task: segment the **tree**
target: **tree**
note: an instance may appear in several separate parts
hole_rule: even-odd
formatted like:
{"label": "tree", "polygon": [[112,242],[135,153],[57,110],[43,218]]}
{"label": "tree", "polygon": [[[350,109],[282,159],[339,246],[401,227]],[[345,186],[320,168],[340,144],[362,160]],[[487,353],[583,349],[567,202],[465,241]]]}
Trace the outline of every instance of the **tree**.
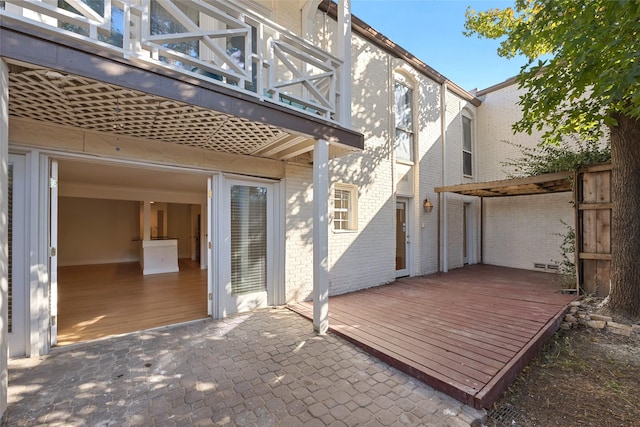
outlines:
{"label": "tree", "polygon": [[609,135],[612,153],[612,184],[613,210],[611,237],[612,253],[612,266],[610,298],[607,309],[614,314],[630,318],[640,318],[640,3],[636,0],[516,0],[514,6],[480,12],[468,8],[466,14],[465,34],[502,40],[497,54],[510,58],[520,53],[529,59],[517,78],[519,86],[526,90],[519,102],[523,115],[513,126],[515,132],[543,131],[543,143],[556,145],[567,135],[576,135],[588,140]]}

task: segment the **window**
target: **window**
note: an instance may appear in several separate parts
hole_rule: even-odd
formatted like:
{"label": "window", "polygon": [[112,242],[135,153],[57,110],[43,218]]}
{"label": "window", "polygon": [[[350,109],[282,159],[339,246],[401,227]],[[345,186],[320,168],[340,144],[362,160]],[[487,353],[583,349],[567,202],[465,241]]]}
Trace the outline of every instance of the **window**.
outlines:
{"label": "window", "polygon": [[473,172],[472,149],[472,121],[470,118],[463,116],[462,118],[463,132],[463,144],[462,148],[463,164],[463,175],[472,176]]}
{"label": "window", "polygon": [[267,263],[267,188],[239,185],[232,185],[231,191],[231,290],[234,295],[266,291]]}
{"label": "window", "polygon": [[357,230],[357,187],[354,185],[340,184],[336,184],[334,191],[334,213],[333,218],[334,230]]}
{"label": "window", "polygon": [[413,146],[414,137],[413,132],[413,90],[401,82],[396,81],[394,87],[396,128],[395,139],[395,152],[396,160],[400,160],[404,161],[413,162],[414,153]]}

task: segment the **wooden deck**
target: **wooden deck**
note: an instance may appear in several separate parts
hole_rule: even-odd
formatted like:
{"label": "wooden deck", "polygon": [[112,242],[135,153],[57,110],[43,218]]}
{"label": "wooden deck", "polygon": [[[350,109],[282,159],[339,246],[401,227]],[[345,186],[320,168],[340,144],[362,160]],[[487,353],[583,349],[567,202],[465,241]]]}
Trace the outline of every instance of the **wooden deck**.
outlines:
{"label": "wooden deck", "polygon": [[[569,304],[576,296],[560,294],[556,276],[546,273],[483,265],[474,265],[437,275],[401,279],[391,284],[329,298],[330,331],[347,339],[384,361],[463,402],[479,408],[490,406],[517,376],[549,337],[557,330]],[[308,318],[312,318],[312,301],[291,305],[291,309]]]}

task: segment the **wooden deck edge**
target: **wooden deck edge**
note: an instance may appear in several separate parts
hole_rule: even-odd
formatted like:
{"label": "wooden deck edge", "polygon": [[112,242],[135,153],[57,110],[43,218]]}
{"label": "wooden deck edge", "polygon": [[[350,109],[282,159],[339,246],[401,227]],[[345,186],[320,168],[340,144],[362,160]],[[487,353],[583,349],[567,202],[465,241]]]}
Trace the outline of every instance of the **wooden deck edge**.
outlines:
{"label": "wooden deck edge", "polygon": [[465,392],[459,388],[448,383],[434,376],[425,373],[408,364],[396,359],[392,356],[388,355],[384,352],[361,342],[338,330],[329,326],[329,331],[362,349],[369,354],[375,357],[383,362],[428,385],[435,389],[448,395],[465,404],[472,406],[474,403],[474,395]]}
{"label": "wooden deck edge", "polygon": [[[382,351],[359,341],[340,331],[339,329],[332,327],[330,322],[329,327],[329,331],[356,346],[385,363],[418,380],[430,386],[436,390],[444,393],[467,405],[473,406],[475,396],[465,392],[459,388],[431,375],[424,373],[410,365],[396,359],[392,356],[386,354]],[[288,309],[308,319],[311,311],[301,304],[294,305],[287,305]]]}
{"label": "wooden deck edge", "polygon": [[568,311],[571,304],[567,303],[553,318],[549,320],[533,338],[513,357],[511,361],[496,374],[492,380],[488,383],[476,394],[473,405],[476,409],[489,408],[495,402],[531,361],[552,335],[558,330],[563,318]]}

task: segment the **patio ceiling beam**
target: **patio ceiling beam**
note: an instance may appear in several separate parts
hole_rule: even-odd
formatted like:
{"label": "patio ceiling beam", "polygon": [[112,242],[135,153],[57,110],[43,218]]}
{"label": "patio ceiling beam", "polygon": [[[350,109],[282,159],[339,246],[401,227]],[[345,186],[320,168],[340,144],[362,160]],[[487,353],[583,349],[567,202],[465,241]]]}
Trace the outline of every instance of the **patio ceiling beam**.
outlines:
{"label": "patio ceiling beam", "polygon": [[274,155],[274,157],[280,160],[288,160],[314,150],[315,144],[314,144],[308,140],[305,140],[293,146],[281,151]]}

